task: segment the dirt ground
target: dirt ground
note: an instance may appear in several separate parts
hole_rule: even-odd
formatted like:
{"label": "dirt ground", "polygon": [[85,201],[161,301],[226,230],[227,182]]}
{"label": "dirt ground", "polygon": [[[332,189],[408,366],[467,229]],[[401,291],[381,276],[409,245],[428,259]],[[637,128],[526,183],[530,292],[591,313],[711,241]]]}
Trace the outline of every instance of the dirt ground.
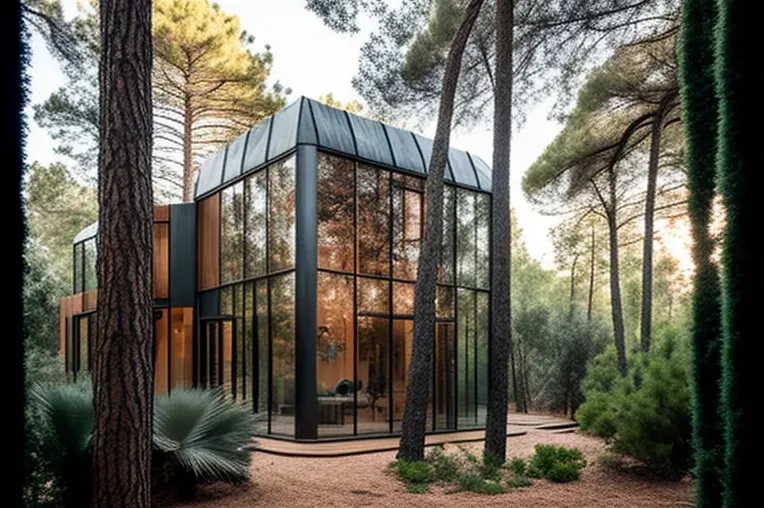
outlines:
{"label": "dirt ground", "polygon": [[[678,482],[666,482],[635,472],[621,472],[605,468],[595,460],[605,449],[601,440],[576,433],[556,434],[541,430],[530,430],[527,435],[507,439],[509,457],[530,456],[536,443],[554,444],[578,447],[586,455],[589,465],[584,469],[580,481],[564,484],[555,484],[542,480],[535,480],[532,486],[495,496],[487,496],[470,493],[446,493],[444,487],[432,486],[429,494],[411,494],[393,477],[384,473],[385,466],[394,459],[395,451],[334,458],[306,458],[286,457],[254,453],[252,468],[252,484],[248,486],[211,485],[202,488],[196,501],[190,504],[174,506],[213,507],[336,507],[413,507],[417,508],[440,507],[506,507],[613,508],[622,507],[635,508],[692,507],[693,485],[689,478]],[[480,454],[483,443],[462,445]],[[454,451],[448,444],[445,451]]]}

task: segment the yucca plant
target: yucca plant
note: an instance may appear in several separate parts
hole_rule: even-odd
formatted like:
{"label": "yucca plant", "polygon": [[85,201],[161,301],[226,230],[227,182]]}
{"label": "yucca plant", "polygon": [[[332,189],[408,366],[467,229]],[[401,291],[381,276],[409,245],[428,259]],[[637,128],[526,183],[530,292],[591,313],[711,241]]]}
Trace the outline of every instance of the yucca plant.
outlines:
{"label": "yucca plant", "polygon": [[53,476],[54,488],[59,492],[61,503],[66,507],[74,507],[89,506],[90,494],[91,442],[94,416],[91,385],[85,381],[80,383],[57,386],[35,386],[31,392],[32,411],[39,427],[40,445],[40,460],[44,460]]}
{"label": "yucca plant", "polygon": [[171,395],[163,395],[156,398],[154,419],[155,474],[161,475],[162,482],[177,487],[177,494],[184,497],[192,497],[197,484],[218,481],[237,483],[248,481],[251,455],[245,448],[253,438],[255,419],[248,409],[236,406],[232,401],[225,399],[222,390],[187,389],[173,391]]}

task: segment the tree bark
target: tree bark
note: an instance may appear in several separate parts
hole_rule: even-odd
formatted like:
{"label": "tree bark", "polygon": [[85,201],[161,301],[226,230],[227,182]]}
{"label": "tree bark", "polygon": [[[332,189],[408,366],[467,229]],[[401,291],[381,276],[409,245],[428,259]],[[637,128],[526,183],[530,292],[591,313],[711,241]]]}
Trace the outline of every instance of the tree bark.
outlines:
{"label": "tree bark", "polygon": [[496,63],[494,104],[492,193],[492,236],[491,291],[490,380],[488,390],[488,404],[484,460],[500,465],[506,461],[507,423],[507,406],[508,400],[507,385],[509,346],[511,338],[511,303],[510,299],[511,257],[511,229],[509,188],[511,131],[512,127],[512,53],[514,14],[514,0],[496,0]]}
{"label": "tree bark", "polygon": [[193,193],[194,189],[194,178],[192,154],[192,131],[193,123],[191,105],[191,97],[187,92],[184,102],[184,115],[183,152],[183,202],[189,202],[193,201],[194,197]]}
{"label": "tree bark", "polygon": [[463,52],[475,21],[479,13],[483,0],[470,0],[449,48],[442,84],[442,89],[437,123],[425,192],[426,210],[426,225],[418,264],[414,303],[414,325],[411,361],[409,367],[401,438],[397,459],[409,461],[422,460],[424,456],[424,448],[429,385],[432,375],[432,355],[435,331],[436,287],[441,246],[444,173],[448,155],[455,94],[460,71]]}
{"label": "tree bark", "polygon": [[93,507],[150,507],[150,470],[154,377],[152,299],[153,198],[151,180],[152,125],[151,84],[152,56],[151,21],[151,0],[100,0],[101,35],[100,82],[99,210],[98,261],[98,310],[96,324],[96,338],[93,349],[94,426],[92,446]]}
{"label": "tree bark", "polygon": [[651,130],[651,140],[648,170],[648,178],[645,208],[644,229],[642,279],[641,319],[640,341],[642,353],[649,352],[651,340],[653,285],[653,266],[654,214],[661,139],[665,114],[667,110],[669,101],[673,99],[673,94],[663,100],[656,114]]}
{"label": "tree bark", "polygon": [[726,442],[723,508],[750,506],[753,497],[761,494],[758,482],[751,480],[751,472],[761,467],[764,445],[760,432],[764,425],[761,391],[764,381],[762,362],[764,346],[760,324],[762,312],[762,288],[764,284],[764,243],[762,239],[762,196],[764,192],[764,152],[761,145],[764,138],[764,102],[760,96],[764,85],[764,72],[760,54],[755,53],[762,39],[759,6],[753,3],[727,0],[719,0],[716,30],[716,95],[719,99],[718,144],[717,156],[719,187],[726,210],[722,255],[723,277],[722,291],[723,369],[722,398],[724,409]]}
{"label": "tree bark", "polygon": [[589,291],[588,295],[587,316],[587,321],[591,322],[592,315],[593,297],[594,289],[595,267],[595,228],[593,223],[591,226],[591,241],[590,264]]}
{"label": "tree bark", "polygon": [[606,209],[609,234],[610,285],[611,301],[611,312],[614,335],[614,341],[617,353],[618,369],[622,376],[627,375],[627,367],[625,347],[625,337],[622,302],[620,287],[620,279],[618,233],[617,222],[616,174],[611,164],[608,170],[609,203]]}

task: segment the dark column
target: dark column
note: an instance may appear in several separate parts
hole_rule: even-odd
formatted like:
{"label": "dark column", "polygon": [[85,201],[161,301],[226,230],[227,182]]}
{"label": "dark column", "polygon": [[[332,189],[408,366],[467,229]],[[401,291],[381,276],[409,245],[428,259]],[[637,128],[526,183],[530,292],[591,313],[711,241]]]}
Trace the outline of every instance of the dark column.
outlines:
{"label": "dark column", "polygon": [[317,439],[317,383],[316,374],[317,300],[317,154],[315,146],[299,145],[297,149],[296,164],[296,253],[295,268],[296,300],[295,304],[296,322],[296,410],[295,439]]}
{"label": "dark column", "polygon": [[197,260],[196,251],[197,242],[196,237],[196,203],[172,204],[170,210],[171,217],[170,222],[169,277],[169,299],[173,307],[193,307],[196,294],[196,264]]}

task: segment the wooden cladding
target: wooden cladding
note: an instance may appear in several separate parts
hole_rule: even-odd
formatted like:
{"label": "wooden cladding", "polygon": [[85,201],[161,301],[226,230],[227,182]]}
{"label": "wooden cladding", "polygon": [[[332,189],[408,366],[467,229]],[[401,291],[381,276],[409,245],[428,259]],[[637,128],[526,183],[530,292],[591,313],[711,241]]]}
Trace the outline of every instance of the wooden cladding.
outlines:
{"label": "wooden cladding", "polygon": [[170,205],[159,205],[154,207],[154,222],[165,222],[170,220]]}
{"label": "wooden cladding", "polygon": [[220,265],[220,192],[199,202],[197,208],[198,248],[197,280],[199,290],[219,286]]}
{"label": "wooden cladding", "polygon": [[169,298],[169,238],[170,230],[169,223],[159,223],[155,222],[153,232],[153,298]]}

